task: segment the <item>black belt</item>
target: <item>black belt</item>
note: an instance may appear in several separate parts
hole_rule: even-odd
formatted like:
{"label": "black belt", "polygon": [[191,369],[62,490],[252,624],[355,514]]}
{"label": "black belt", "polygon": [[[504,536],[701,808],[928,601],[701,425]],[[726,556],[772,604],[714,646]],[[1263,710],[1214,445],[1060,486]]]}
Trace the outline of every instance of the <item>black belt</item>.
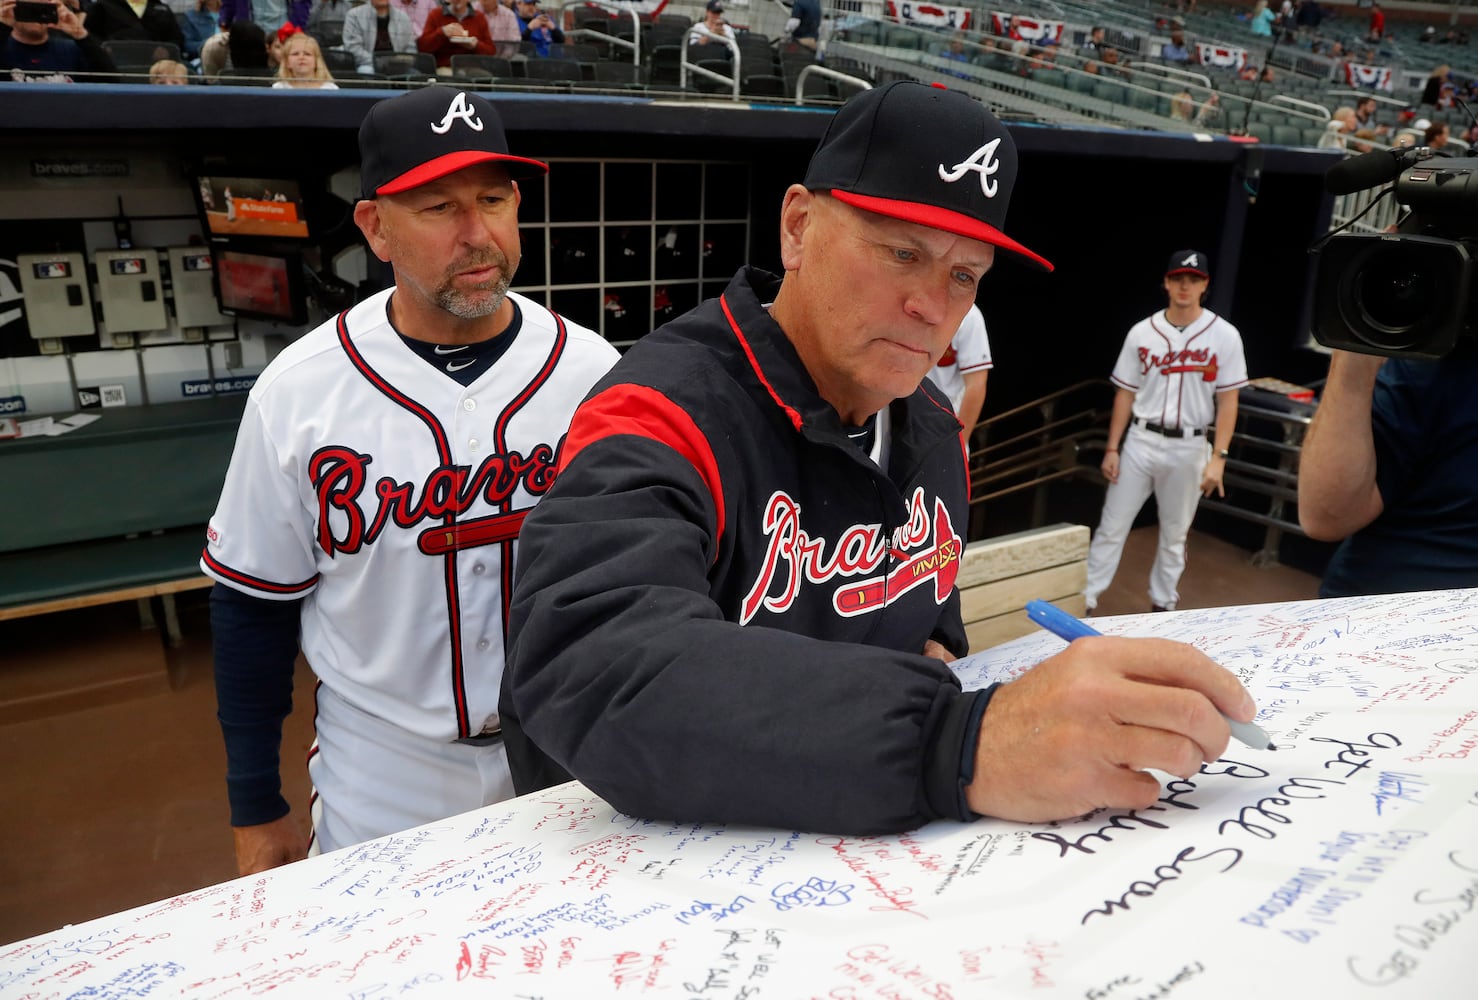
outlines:
{"label": "black belt", "polygon": [[1133,423],[1151,432],[1168,437],[1179,438],[1203,436],[1206,432],[1204,428],[1168,428],[1158,423],[1145,421],[1135,416]]}
{"label": "black belt", "polygon": [[490,746],[502,742],[503,736],[500,728],[491,732],[486,732],[471,736],[463,737],[452,742],[459,744],[480,747]]}

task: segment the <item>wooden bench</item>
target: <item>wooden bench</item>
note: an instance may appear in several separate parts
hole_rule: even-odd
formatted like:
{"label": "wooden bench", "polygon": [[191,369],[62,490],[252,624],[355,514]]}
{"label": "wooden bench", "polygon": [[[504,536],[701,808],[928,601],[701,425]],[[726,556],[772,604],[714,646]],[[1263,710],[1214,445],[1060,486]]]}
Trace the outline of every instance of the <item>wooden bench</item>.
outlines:
{"label": "wooden bench", "polygon": [[1064,523],[967,543],[956,583],[960,593],[962,614],[972,653],[1037,630],[1024,613],[1025,604],[1032,599],[1044,599],[1075,615],[1082,615],[1086,608],[1084,593],[1090,529],[1085,526]]}
{"label": "wooden bench", "polygon": [[102,411],[98,421],[55,438],[27,438],[0,443],[0,612],[0,621],[115,602],[138,601],[144,626],[153,626],[152,600],[159,597],[164,609],[166,636],[173,645],[180,639],[173,594],[212,585],[199,571],[198,560],[205,543],[205,525],[217,502],[246,397],[237,396]]}

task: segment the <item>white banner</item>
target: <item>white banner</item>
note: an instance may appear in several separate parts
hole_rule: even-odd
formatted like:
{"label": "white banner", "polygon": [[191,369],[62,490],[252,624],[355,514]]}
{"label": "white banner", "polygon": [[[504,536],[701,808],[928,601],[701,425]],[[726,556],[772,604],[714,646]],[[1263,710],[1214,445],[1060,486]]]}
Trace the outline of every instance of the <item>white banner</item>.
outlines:
{"label": "white banner", "polygon": [[1063,31],[1065,26],[1064,22],[1041,20],[1012,14],[995,10],[992,14],[992,26],[994,34],[1041,45],[1060,44]]}
{"label": "white banner", "polygon": [[1221,46],[1205,43],[1197,43],[1197,48],[1199,61],[1202,65],[1240,70],[1247,64],[1247,50],[1243,48]]}
{"label": "white banner", "polygon": [[966,7],[950,6],[906,0],[899,2],[886,0],[886,11],[888,16],[899,21],[933,27],[941,27],[953,29],[971,29],[971,11]]}
{"label": "white banner", "polygon": [[1344,67],[1346,82],[1353,87],[1390,92],[1393,90],[1393,74],[1389,67],[1366,65],[1345,62]]}

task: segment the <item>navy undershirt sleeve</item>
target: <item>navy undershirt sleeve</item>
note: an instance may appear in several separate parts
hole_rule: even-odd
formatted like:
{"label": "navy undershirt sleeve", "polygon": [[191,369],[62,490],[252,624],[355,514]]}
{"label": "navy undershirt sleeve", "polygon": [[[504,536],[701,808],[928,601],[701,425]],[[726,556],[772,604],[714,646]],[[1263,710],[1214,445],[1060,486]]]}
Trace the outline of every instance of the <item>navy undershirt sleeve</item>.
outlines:
{"label": "navy undershirt sleeve", "polygon": [[253,597],[218,583],[213,589],[210,603],[218,712],[227,754],[227,787],[233,827],[268,823],[288,813],[290,807],[282,794],[279,769],[282,722],[292,710],[294,666],[299,646],[301,600],[282,602]]}
{"label": "navy undershirt sleeve", "polygon": [[925,793],[930,809],[940,817],[968,821],[979,818],[968,806],[965,789],[974,780],[977,744],[984,714],[999,685],[994,684],[982,690],[962,693],[948,708],[925,760]]}

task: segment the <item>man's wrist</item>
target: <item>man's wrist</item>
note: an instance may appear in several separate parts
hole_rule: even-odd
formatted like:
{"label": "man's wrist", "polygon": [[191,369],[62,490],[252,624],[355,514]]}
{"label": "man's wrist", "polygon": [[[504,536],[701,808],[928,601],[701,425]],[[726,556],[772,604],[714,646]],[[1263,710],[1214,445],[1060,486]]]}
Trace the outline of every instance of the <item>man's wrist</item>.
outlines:
{"label": "man's wrist", "polygon": [[1119,451],[1119,449],[1115,447],[1110,447],[1105,449],[1105,454],[1117,454]]}

